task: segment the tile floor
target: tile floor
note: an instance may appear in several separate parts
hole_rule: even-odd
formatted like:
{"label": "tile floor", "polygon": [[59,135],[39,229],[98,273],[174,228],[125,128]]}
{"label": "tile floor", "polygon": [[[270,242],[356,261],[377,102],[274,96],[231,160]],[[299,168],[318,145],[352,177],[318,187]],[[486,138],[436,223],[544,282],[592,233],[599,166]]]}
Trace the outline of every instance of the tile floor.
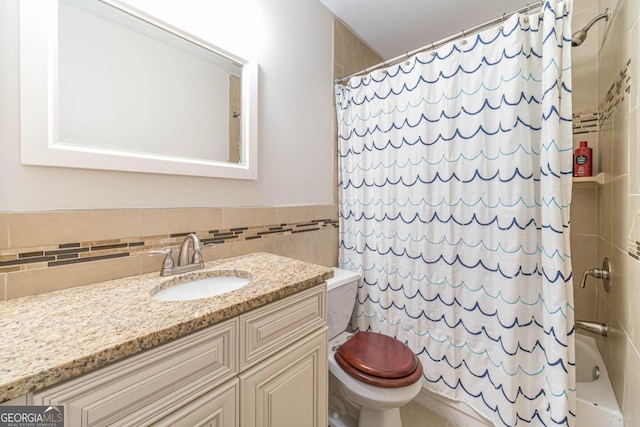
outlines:
{"label": "tile floor", "polygon": [[437,414],[427,409],[415,402],[410,402],[410,403],[401,408],[401,415],[403,427],[458,427],[458,426]]}

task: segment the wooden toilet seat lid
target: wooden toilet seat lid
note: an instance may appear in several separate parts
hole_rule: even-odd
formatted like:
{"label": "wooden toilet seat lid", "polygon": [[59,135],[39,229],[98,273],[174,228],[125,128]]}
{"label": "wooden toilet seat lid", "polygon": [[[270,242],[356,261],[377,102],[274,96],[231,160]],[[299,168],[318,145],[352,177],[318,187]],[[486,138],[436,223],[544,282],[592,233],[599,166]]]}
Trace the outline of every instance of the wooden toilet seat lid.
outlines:
{"label": "wooden toilet seat lid", "polygon": [[411,349],[396,339],[379,333],[359,331],[337,350],[335,357],[338,364],[350,375],[367,383],[383,387],[401,387],[412,384],[419,380],[422,374],[422,365]]}

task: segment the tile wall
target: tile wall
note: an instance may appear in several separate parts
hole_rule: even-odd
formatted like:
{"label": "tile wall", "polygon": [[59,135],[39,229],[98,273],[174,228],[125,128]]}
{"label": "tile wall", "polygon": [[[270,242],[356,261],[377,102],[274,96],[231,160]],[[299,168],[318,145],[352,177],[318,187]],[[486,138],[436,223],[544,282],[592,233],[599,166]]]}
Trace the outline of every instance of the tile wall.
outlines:
{"label": "tile wall", "polygon": [[[574,129],[574,144],[586,139],[594,150],[594,173],[604,173],[604,185],[575,184],[571,212],[572,233],[571,237],[576,318],[606,322],[610,328],[610,337],[596,337],[609,372],[618,403],[623,413],[625,426],[640,426],[640,310],[636,309],[640,301],[640,264],[637,250],[640,245],[640,214],[638,138],[638,51],[638,0],[574,0],[573,30],[580,28],[591,19],[609,8],[612,15],[608,22],[600,21],[589,32],[589,36],[583,45],[572,50]],[[604,256],[611,258],[613,269],[612,292],[605,293],[600,281],[590,277],[584,290],[577,286],[584,271],[601,265]],[[584,132],[583,126],[576,126],[576,115],[588,119],[588,112],[597,112],[598,124],[594,131]]]}
{"label": "tile wall", "polygon": [[337,265],[337,207],[331,206],[240,208],[132,209],[10,213],[0,213],[0,300],[9,299],[118,278],[159,271],[163,258],[147,256],[150,250],[171,246],[176,250],[187,233],[194,232],[206,243],[217,245],[205,249],[203,253],[205,261],[260,251],[266,251],[328,266]]}
{"label": "tile wall", "polygon": [[[340,78],[346,76],[382,62],[383,60],[380,56],[368,46],[345,25],[340,20],[334,19],[334,74],[335,78]],[[334,145],[334,158],[338,159],[337,146],[337,124],[335,114],[334,115],[334,141],[336,141],[336,145]],[[337,206],[338,200],[338,192],[334,193],[334,202]],[[338,184],[337,170],[334,178],[335,186],[336,189]]]}
{"label": "tile wall", "polygon": [[[597,254],[597,202],[598,188],[595,184],[582,183],[573,185],[571,215],[571,242],[574,283],[575,317],[578,319],[591,320],[596,317],[596,285],[594,281],[590,281],[585,289],[580,289],[578,285],[582,272],[598,265]],[[595,26],[591,30],[586,40],[581,46],[572,49],[572,91],[574,147],[578,147],[580,141],[586,140],[594,153],[593,173],[597,175],[599,168],[597,160],[598,146],[599,114],[598,109],[597,83],[598,76],[597,71],[598,31],[605,26]],[[574,30],[582,27],[598,14],[597,0],[575,0],[574,5],[574,15],[571,23]]]}
{"label": "tile wall", "polygon": [[334,18],[334,73],[337,78],[346,76],[382,62],[383,58],[373,50],[354,34],[345,24]]}
{"label": "tile wall", "polygon": [[[637,123],[638,105],[638,0],[575,0],[573,29],[579,29],[592,18],[610,8],[611,16],[608,22],[601,21],[590,30],[587,40],[582,46],[573,49],[573,90],[574,112],[579,114],[597,110],[598,123],[595,133],[584,133],[574,125],[574,144],[586,139],[594,149],[594,173],[604,173],[604,185],[575,184],[571,213],[572,231],[571,235],[576,318],[607,322],[610,327],[610,337],[597,337],[598,343],[608,368],[616,396],[627,426],[640,426],[640,358],[640,311],[635,307],[640,301],[640,264],[636,256],[637,242],[640,238],[640,221],[633,221],[640,208],[637,149],[638,145]],[[605,293],[600,281],[590,278],[585,290],[577,287],[583,271],[600,266],[605,255],[611,259],[614,267],[611,293]]]}
{"label": "tile wall", "polygon": [[605,173],[605,183],[597,190],[597,266],[606,255],[612,262],[613,270],[612,289],[610,293],[605,293],[601,285],[596,280],[596,307],[598,320],[606,322],[610,325],[610,337],[597,339],[608,368],[616,396],[623,413],[626,426],[640,426],[640,314],[640,263],[636,255],[637,243],[640,238],[640,221],[635,220],[640,210],[640,200],[638,176],[638,109],[638,59],[638,28],[639,0],[598,0],[598,11],[602,12],[608,7],[613,14],[608,23],[599,27],[607,32],[600,36],[601,45],[598,52],[598,94],[600,114],[599,151],[598,158],[601,171]]}

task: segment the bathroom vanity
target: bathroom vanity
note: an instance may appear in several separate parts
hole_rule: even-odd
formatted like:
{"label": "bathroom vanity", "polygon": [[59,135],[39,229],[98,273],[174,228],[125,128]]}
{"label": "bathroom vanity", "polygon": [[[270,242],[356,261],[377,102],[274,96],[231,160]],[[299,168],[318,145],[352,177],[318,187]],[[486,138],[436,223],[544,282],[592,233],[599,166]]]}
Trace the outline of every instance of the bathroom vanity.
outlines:
{"label": "bathroom vanity", "polygon": [[[152,301],[151,294],[168,279],[150,275],[107,282],[77,289],[85,298],[78,298],[71,289],[47,295],[49,303],[57,298],[59,302],[78,303],[77,322],[81,327],[86,309],[79,307],[92,303],[91,298],[105,299],[106,294],[114,296],[126,290],[135,294],[134,304],[146,297],[148,306],[133,307],[127,320],[108,315],[108,308],[96,308],[95,322],[104,322],[104,336],[92,336],[93,348],[72,350],[59,347],[59,351],[66,354],[66,365],[51,349],[24,361],[24,368],[2,349],[0,356],[15,372],[11,374],[0,373],[0,396],[6,404],[65,405],[66,426],[149,425],[287,426],[327,426],[327,386],[326,281],[332,274],[331,269],[265,253],[261,253],[207,264],[199,274],[235,268],[251,276],[251,283],[239,290],[211,298],[182,302]],[[8,318],[7,307],[0,306],[0,331],[6,332],[8,323],[21,320]],[[35,351],[38,338],[23,336],[23,344]],[[23,304],[33,304],[44,296],[23,298]],[[49,328],[55,328],[63,319],[52,316]],[[64,311],[68,317],[74,315],[69,306]],[[5,302],[16,306],[20,300]],[[76,327],[79,335],[88,332]],[[131,339],[137,329],[138,338]],[[64,340],[70,345],[74,338]]]}

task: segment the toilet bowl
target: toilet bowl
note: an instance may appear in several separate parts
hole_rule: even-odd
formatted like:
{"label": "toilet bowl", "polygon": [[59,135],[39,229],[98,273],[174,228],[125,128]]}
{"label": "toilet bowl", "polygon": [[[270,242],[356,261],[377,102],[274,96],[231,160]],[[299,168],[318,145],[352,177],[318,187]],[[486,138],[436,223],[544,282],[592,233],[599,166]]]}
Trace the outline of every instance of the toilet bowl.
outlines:
{"label": "toilet bowl", "polygon": [[327,319],[329,330],[329,358],[328,362],[330,376],[329,399],[329,425],[333,427],[402,427],[399,408],[414,399],[420,391],[421,387],[422,368],[418,359],[404,344],[390,337],[368,332],[355,334],[345,330],[349,322],[355,301],[358,284],[361,278],[360,274],[340,269],[334,269],[334,278],[328,280]]}

